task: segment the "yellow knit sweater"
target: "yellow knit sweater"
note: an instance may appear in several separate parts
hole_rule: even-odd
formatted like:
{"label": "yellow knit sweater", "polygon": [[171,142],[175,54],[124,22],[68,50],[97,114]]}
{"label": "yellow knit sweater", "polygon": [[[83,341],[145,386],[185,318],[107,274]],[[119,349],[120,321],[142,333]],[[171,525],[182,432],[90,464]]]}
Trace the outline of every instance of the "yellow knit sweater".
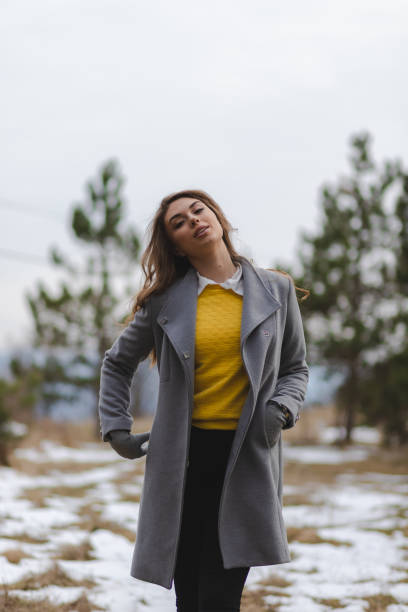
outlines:
{"label": "yellow knit sweater", "polygon": [[196,335],[195,342],[195,369],[194,402],[192,421],[194,426],[206,429],[236,429],[239,417],[249,389],[249,380],[242,359],[240,349],[240,337],[243,297],[229,289],[225,289],[219,285],[207,285],[197,299]]}

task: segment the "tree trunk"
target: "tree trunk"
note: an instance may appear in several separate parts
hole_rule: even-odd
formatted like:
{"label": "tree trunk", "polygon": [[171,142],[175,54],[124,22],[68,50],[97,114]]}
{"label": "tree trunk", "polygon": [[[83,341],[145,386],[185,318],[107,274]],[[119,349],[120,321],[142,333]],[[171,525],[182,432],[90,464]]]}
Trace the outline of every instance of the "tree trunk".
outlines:
{"label": "tree trunk", "polygon": [[94,429],[93,427],[94,435],[95,439],[99,441],[101,440],[100,425],[99,413],[98,406],[99,402],[98,400],[99,398],[97,396],[94,406],[94,419],[93,417],[94,424]]}
{"label": "tree trunk", "polygon": [[354,404],[350,400],[347,404],[345,411],[345,434],[344,441],[349,445],[352,441],[351,437],[354,424],[355,408]]}

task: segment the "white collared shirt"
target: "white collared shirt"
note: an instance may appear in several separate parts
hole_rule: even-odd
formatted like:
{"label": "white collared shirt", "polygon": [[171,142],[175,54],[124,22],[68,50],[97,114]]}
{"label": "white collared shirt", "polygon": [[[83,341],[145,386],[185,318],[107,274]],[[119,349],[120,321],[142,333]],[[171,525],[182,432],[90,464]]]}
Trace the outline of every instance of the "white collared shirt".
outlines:
{"label": "white collared shirt", "polygon": [[198,271],[196,271],[198,278],[198,288],[197,295],[200,295],[201,293],[208,284],[217,284],[226,289],[230,289],[239,295],[243,296],[243,290],[242,267],[238,262],[238,267],[232,276],[221,283],[217,283],[217,282],[213,280],[200,275]]}

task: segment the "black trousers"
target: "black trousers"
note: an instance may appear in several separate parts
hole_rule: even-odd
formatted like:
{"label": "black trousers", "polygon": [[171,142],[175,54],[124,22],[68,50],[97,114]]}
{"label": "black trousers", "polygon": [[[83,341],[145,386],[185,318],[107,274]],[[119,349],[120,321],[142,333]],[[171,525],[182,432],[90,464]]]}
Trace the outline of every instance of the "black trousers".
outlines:
{"label": "black trousers", "polygon": [[192,426],[191,431],[189,457],[185,490],[181,530],[178,548],[174,580],[177,608],[177,612],[218,612],[225,611],[236,612],[240,610],[240,601],[244,585],[250,568],[244,567],[224,569],[218,538],[218,513],[220,498],[227,462],[235,431],[231,430],[200,429]]}

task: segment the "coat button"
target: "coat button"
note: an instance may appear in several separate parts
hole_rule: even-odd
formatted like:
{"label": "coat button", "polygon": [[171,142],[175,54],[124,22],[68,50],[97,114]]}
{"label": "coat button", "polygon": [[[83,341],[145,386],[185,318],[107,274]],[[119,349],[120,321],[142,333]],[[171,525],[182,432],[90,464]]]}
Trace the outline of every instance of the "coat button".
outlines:
{"label": "coat button", "polygon": [[183,352],[183,355],[185,359],[188,359],[190,357],[190,353],[186,351],[187,352]]}
{"label": "coat button", "polygon": [[162,324],[166,324],[168,322],[168,318],[167,317],[163,317],[162,319],[161,317],[160,323]]}

